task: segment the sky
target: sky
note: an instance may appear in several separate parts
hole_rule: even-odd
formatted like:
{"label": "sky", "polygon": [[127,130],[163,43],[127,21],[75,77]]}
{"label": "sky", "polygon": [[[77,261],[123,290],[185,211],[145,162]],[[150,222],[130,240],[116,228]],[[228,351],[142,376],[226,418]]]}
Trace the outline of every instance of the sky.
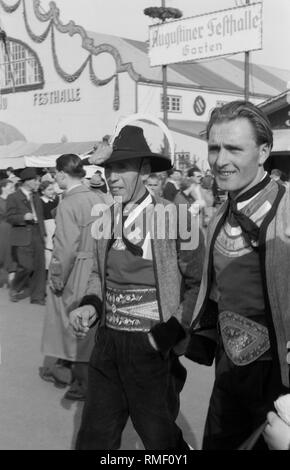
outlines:
{"label": "sky", "polygon": [[[88,30],[103,33],[144,41],[148,40],[148,27],[155,22],[143,13],[144,8],[151,6],[161,6],[162,0],[54,0],[60,10],[60,18],[63,23],[73,20]],[[262,0],[263,6],[263,50],[251,52],[251,62],[268,65],[290,70],[290,29],[289,25],[290,17],[290,0]],[[246,0],[165,0],[166,6],[181,9],[184,18],[212,12],[245,4]],[[40,0],[40,4],[44,11],[48,11],[51,0]],[[250,0],[254,4],[257,0]],[[240,54],[237,58],[242,58]]]}

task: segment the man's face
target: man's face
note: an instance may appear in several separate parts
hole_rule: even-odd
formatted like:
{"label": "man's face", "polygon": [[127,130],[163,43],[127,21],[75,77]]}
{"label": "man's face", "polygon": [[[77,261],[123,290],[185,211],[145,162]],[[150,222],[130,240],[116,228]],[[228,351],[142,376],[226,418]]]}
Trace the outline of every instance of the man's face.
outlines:
{"label": "man's face", "polygon": [[254,130],[249,120],[245,118],[239,118],[232,121],[217,123],[213,125],[209,133],[208,150],[208,157],[210,166],[216,178],[216,182],[221,190],[239,192],[251,186],[257,176],[260,169],[258,164],[263,164],[269,154],[270,150],[267,144],[257,145]]}
{"label": "man's face", "polygon": [[14,186],[15,186],[13,182],[8,182],[5,188],[2,189],[6,191],[5,192],[7,196],[13,193],[14,191]]}
{"label": "man's face", "polygon": [[201,172],[195,171],[191,178],[191,180],[193,183],[200,184],[201,182],[202,176]]}
{"label": "man's face", "polygon": [[43,194],[47,197],[52,199],[55,195],[55,191],[54,186],[53,184],[50,184],[47,188],[43,190]]}
{"label": "man's face", "polygon": [[175,181],[179,182],[181,180],[182,176],[180,172],[178,171],[174,171],[174,173],[172,175],[172,179]]}
{"label": "man's face", "polygon": [[139,175],[141,164],[142,159],[132,160],[134,159],[129,159],[118,162],[114,162],[106,166],[105,171],[105,176],[111,192],[113,197],[117,196],[122,197],[123,202],[127,202],[131,200],[132,196],[134,200],[138,196],[142,188],[144,188],[141,177]]}
{"label": "man's face", "polygon": [[33,192],[36,192],[38,190],[39,186],[39,180],[37,177],[29,180],[26,180],[25,184],[28,189]]}
{"label": "man's face", "polygon": [[57,171],[56,169],[56,173],[55,178],[58,185],[60,189],[65,190],[67,187],[67,183],[66,174],[62,171]]}
{"label": "man's face", "polygon": [[161,181],[157,178],[149,177],[146,182],[146,185],[151,192],[156,195],[159,195],[161,187]]}

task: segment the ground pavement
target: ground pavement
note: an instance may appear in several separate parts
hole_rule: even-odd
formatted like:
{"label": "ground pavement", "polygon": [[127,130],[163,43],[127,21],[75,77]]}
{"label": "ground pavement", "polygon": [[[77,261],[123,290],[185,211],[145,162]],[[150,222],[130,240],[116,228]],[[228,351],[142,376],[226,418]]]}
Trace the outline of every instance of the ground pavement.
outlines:
{"label": "ground pavement", "polygon": [[[51,383],[45,382],[38,376],[38,370],[42,363],[42,356],[40,352],[40,343],[45,307],[30,304],[28,298],[17,303],[11,303],[8,298],[8,290],[0,287],[0,334],[1,354],[0,377],[0,450],[38,450],[73,449],[76,435],[79,426],[81,413],[83,404],[79,402],[72,402],[62,399],[66,389],[58,389]],[[184,358],[182,361],[188,372],[187,381],[181,396],[181,410],[178,420],[186,440],[195,448],[200,448],[202,435],[206,412],[213,381],[213,369],[194,364]],[[130,422],[126,426],[122,441],[122,450],[142,449],[143,447]]]}

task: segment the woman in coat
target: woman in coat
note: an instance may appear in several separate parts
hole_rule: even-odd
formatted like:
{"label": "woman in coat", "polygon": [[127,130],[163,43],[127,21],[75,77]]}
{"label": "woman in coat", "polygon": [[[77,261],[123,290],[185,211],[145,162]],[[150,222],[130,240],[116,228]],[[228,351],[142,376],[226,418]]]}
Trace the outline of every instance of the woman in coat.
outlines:
{"label": "woman in coat", "polygon": [[69,326],[69,312],[78,306],[84,294],[93,262],[93,239],[91,235],[91,227],[93,220],[91,214],[93,206],[102,202],[99,196],[82,184],[82,179],[85,175],[81,160],[76,154],[66,154],[59,157],[56,162],[56,180],[60,188],[64,190],[63,197],[57,209],[56,220],[56,228],[54,237],[52,258],[48,275],[49,288],[47,298],[47,311],[44,324],[42,343],[42,352],[46,355],[61,359],[61,367],[58,362],[50,373],[61,382],[67,382],[57,375],[63,368],[63,360],[72,362],[72,383],[70,389],[65,393],[65,398],[79,400],[85,399],[87,366],[94,343],[95,328],[94,327],[86,339],[78,342]]}

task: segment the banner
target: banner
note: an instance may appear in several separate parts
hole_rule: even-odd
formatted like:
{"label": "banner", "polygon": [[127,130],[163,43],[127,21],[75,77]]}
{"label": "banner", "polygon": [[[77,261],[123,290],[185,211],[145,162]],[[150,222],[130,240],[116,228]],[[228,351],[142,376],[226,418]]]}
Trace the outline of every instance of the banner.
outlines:
{"label": "banner", "polygon": [[150,26],[149,29],[149,57],[151,66],[157,66],[174,63],[189,61],[195,61],[208,58],[215,57],[247,51],[262,49],[262,2],[257,3],[197,16]]}

